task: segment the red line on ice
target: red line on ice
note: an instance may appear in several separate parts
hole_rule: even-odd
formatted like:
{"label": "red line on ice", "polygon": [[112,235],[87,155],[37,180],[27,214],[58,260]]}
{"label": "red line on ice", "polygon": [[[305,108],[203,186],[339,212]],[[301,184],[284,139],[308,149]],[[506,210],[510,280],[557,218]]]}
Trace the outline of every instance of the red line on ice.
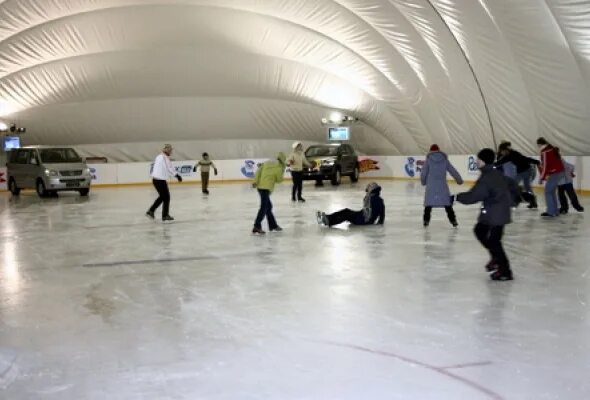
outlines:
{"label": "red line on ice", "polygon": [[461,368],[469,366],[482,365],[488,364],[491,362],[468,364],[446,367],[439,367],[422,362],[417,360],[393,353],[384,351],[371,349],[356,345],[327,341],[314,341],[335,346],[347,348],[378,355],[394,358],[410,364],[413,364],[430,370],[457,381],[476,390],[486,395],[490,398],[496,400],[505,400],[502,396],[495,392],[475,382],[448,371],[449,368]]}

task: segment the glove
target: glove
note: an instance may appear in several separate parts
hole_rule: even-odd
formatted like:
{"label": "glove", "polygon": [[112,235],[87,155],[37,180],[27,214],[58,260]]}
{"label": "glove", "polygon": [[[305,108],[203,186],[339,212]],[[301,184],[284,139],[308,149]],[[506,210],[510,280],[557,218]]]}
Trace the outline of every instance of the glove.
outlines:
{"label": "glove", "polygon": [[178,181],[178,182],[182,182],[183,181],[182,177],[178,174],[175,176]]}
{"label": "glove", "polygon": [[218,171],[215,167],[214,171],[214,175],[217,176],[218,175]]}
{"label": "glove", "polygon": [[197,166],[193,167],[193,172],[197,172],[197,167],[195,167]]}

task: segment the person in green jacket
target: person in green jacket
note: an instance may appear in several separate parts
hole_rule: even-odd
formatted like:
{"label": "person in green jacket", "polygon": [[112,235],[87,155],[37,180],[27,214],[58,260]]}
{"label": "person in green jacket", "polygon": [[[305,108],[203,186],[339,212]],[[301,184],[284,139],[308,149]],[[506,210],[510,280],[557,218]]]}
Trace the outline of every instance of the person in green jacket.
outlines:
{"label": "person in green jacket", "polygon": [[284,176],[286,164],[286,157],[284,153],[280,152],[275,160],[270,160],[264,163],[257,169],[255,177],[255,185],[260,196],[261,201],[260,208],[255,221],[252,233],[263,235],[266,233],[262,229],[262,222],[266,216],[269,227],[269,230],[279,232],[283,229],[278,225],[272,212],[273,207],[270,196],[276,184],[282,182]]}

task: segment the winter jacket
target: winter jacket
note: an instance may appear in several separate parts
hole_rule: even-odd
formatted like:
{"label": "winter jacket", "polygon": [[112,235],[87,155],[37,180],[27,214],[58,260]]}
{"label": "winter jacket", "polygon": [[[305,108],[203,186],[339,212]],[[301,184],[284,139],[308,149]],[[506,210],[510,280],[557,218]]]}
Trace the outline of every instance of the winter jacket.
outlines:
{"label": "winter jacket", "polygon": [[217,173],[217,169],[214,163],[207,157],[197,162],[199,163],[197,163],[194,167],[195,173],[198,168],[200,168],[202,173],[209,173],[211,168],[213,168],[215,172],[216,173]]}
{"label": "winter jacket", "polygon": [[275,184],[280,183],[283,181],[285,169],[285,156],[283,153],[279,153],[276,160],[270,160],[262,164],[257,170],[255,176],[255,183],[258,190],[267,190],[271,192],[274,190]]}
{"label": "winter jacket", "polygon": [[487,165],[481,169],[481,175],[475,185],[470,191],[458,194],[455,199],[462,204],[474,204],[479,202],[483,202],[478,222],[491,226],[502,226],[511,223],[511,208],[513,204],[513,200],[507,178],[501,172],[497,170],[491,165]]}
{"label": "winter jacket", "polygon": [[564,165],[565,172],[564,177],[559,183],[560,186],[566,184],[573,184],[573,181],[575,177],[575,169],[574,165],[568,162],[564,159],[562,159],[562,161]]}
{"label": "winter jacket", "polygon": [[383,199],[380,197],[381,187],[376,184],[369,188],[369,191],[366,195],[363,201],[362,220],[354,222],[359,222],[358,225],[371,225],[376,223],[383,224],[385,219],[385,207]]}
{"label": "winter jacket", "polygon": [[549,175],[560,173],[564,171],[564,166],[558,151],[554,147],[550,145],[546,145],[541,151],[540,176],[540,181],[545,181]]}
{"label": "winter jacket", "polygon": [[519,152],[514,150],[510,150],[508,154],[497,161],[496,165],[498,166],[502,165],[506,163],[512,163],[516,168],[516,173],[519,174],[529,171],[531,165],[539,165],[540,163],[538,160],[525,156]]}
{"label": "winter jacket", "polygon": [[445,207],[451,205],[450,198],[450,192],[447,180],[447,172],[450,173],[458,184],[463,184],[463,179],[450,162],[446,154],[439,151],[428,153],[428,155],[421,173],[421,181],[426,187],[424,206],[435,207]]}
{"label": "winter jacket", "polygon": [[307,160],[303,151],[295,151],[291,153],[287,159],[287,163],[290,167],[291,171],[300,172],[305,167],[309,168],[311,165]]}

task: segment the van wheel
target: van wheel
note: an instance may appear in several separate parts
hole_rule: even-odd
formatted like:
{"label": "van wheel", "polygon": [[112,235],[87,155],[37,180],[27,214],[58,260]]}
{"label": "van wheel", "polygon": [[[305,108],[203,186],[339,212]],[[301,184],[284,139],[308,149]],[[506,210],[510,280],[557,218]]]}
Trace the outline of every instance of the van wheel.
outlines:
{"label": "van wheel", "polygon": [[36,189],[38,196],[42,198],[46,197],[48,193],[45,187],[44,182],[40,179],[38,179],[36,185]]}
{"label": "van wheel", "polygon": [[341,175],[340,169],[336,169],[331,178],[331,184],[335,186],[340,185],[341,183],[342,176]]}
{"label": "van wheel", "polygon": [[352,180],[350,181],[354,183],[358,182],[360,173],[359,170],[358,166],[355,166],[355,167],[352,174],[350,178]]}
{"label": "van wheel", "polygon": [[81,196],[88,196],[89,194],[89,189],[87,188],[83,189],[80,189],[79,192]]}
{"label": "van wheel", "polygon": [[13,194],[11,195],[18,196],[20,193],[21,189],[17,187],[16,180],[15,182],[14,178],[10,178],[9,185],[9,191]]}

